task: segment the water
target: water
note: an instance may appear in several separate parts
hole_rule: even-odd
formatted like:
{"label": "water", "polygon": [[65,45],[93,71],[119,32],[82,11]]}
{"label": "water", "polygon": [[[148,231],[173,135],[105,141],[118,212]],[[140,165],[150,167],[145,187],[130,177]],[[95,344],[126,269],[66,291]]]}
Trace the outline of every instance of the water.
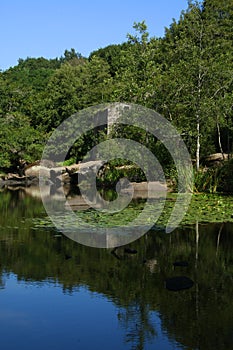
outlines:
{"label": "water", "polygon": [[[1,228],[0,239],[0,330],[1,348],[5,350],[50,348],[55,349],[142,349],[206,349],[229,350],[233,348],[233,305],[232,301],[233,283],[233,225],[228,223],[208,224],[181,228],[170,234],[162,232],[151,232],[127,247],[136,250],[135,254],[126,253],[122,247],[116,250],[91,248],[79,244],[62,235],[50,226],[46,227],[46,217],[39,195],[36,191],[29,193],[22,189],[0,192],[0,224]],[[195,283],[191,288],[174,292],[166,289],[165,280],[175,276],[186,276]],[[37,226],[38,218],[45,221],[44,227]],[[185,262],[184,266],[174,266],[174,262]]]}

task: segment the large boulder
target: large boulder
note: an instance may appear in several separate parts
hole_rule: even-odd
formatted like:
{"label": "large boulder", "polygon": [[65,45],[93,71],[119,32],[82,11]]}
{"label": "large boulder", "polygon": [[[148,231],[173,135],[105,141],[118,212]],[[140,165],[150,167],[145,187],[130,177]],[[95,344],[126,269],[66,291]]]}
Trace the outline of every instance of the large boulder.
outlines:
{"label": "large boulder", "polygon": [[204,161],[204,165],[211,166],[217,165],[223,162],[223,161],[228,159],[229,155],[224,153],[223,154],[221,153],[215,153],[210,155],[206,157],[205,157]]}
{"label": "large boulder", "polygon": [[49,168],[42,165],[32,165],[34,166],[27,167],[24,172],[26,177],[37,177],[39,180],[39,176],[46,177],[50,178],[50,170]]}

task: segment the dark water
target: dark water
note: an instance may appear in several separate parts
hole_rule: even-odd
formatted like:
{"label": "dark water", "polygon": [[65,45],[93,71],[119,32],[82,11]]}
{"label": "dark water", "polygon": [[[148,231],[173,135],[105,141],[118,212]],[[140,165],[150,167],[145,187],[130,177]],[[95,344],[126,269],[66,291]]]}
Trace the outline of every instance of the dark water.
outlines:
{"label": "dark water", "polygon": [[[207,225],[198,224],[194,227],[181,228],[170,234],[151,232],[132,244],[128,248],[136,250],[135,254],[128,254],[122,247],[114,253],[110,250],[91,248],[79,244],[58,233],[55,229],[37,228],[34,219],[45,215],[40,199],[26,194],[24,190],[0,192],[0,274],[0,340],[2,349],[70,349],[138,349],[210,349],[227,350],[233,349],[233,225],[228,223]],[[175,276],[186,276],[195,283],[191,288],[175,292],[165,289],[165,280]],[[174,266],[174,262],[185,262],[184,266]]]}

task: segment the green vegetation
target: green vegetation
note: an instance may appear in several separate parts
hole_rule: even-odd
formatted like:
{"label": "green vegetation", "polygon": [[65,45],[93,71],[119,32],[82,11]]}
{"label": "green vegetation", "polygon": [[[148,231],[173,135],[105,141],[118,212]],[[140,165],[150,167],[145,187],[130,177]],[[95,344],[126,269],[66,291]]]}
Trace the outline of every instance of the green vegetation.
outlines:
{"label": "green vegetation", "polygon": [[[120,228],[126,226],[139,216],[145,205],[145,200],[134,200],[123,210],[114,214],[97,211],[93,209],[89,209],[84,211],[77,211],[76,213],[75,222],[73,217],[67,217],[68,213],[60,213],[56,220],[59,223],[60,227],[67,226],[72,230],[76,229],[81,230],[87,228],[87,225],[97,229],[96,227],[102,228],[103,227],[118,227]],[[197,221],[201,223],[212,223],[233,222],[233,198],[232,196],[213,194],[197,194],[192,195],[192,199],[188,209],[180,225],[183,226],[195,224]],[[177,194],[173,193],[167,195],[163,210],[152,230],[155,231],[164,231],[165,227],[166,227],[177,198]],[[137,223],[138,225],[143,226],[154,222],[155,218],[155,210],[160,207],[161,203],[164,199],[160,198],[148,210],[148,215],[147,222],[142,221]],[[34,221],[35,228],[39,229],[43,227],[48,228],[55,227],[48,216],[41,218],[35,218]],[[116,193],[110,190],[106,193],[102,193],[103,196],[109,200],[116,199]]]}
{"label": "green vegetation", "polygon": [[[182,12],[179,21],[173,21],[163,38],[151,38],[144,21],[133,24],[134,34],[127,34],[127,42],[117,45],[111,45],[92,52],[87,59],[73,49],[65,51],[62,57],[53,59],[35,58],[19,59],[18,65],[0,73],[0,117],[2,126],[0,136],[0,168],[4,170],[15,169],[20,161],[34,161],[40,158],[43,146],[54,128],[71,115],[87,107],[106,102],[121,102],[136,103],[154,110],[166,117],[178,130],[186,144],[196,167],[196,190],[209,192],[222,191],[233,192],[232,182],[227,185],[231,166],[225,163],[221,169],[203,170],[203,161],[207,155],[214,153],[232,154],[233,128],[233,107],[232,103],[233,91],[233,51],[232,42],[233,10],[231,0],[206,0],[202,2],[191,0],[186,11]],[[150,148],[159,159],[167,176],[175,179],[175,170],[172,163],[168,160],[158,142],[141,131],[140,137],[134,135],[133,131],[129,130],[128,137],[141,142]],[[94,132],[79,140],[67,156],[67,161],[71,159],[75,161],[82,159],[87,149],[98,143],[98,137],[103,138],[102,132]],[[117,134],[125,136],[126,129]]]}

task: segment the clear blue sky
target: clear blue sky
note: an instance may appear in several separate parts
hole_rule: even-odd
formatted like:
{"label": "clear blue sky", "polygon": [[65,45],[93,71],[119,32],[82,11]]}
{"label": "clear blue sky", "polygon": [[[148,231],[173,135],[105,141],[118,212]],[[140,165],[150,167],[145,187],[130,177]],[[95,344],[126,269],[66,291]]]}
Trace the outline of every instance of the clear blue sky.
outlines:
{"label": "clear blue sky", "polygon": [[133,32],[132,27],[133,23],[144,20],[146,21],[151,36],[161,37],[164,33],[164,27],[168,27],[172,22],[173,18],[178,19],[181,11],[187,9],[187,0],[75,0],[1,0],[0,5],[0,46],[1,50],[0,61],[0,69],[4,70],[12,66],[16,65],[19,58],[36,57],[54,58],[59,57],[64,53],[65,49],[73,48],[84,56],[88,56],[91,52],[101,47],[126,41],[126,35]]}

